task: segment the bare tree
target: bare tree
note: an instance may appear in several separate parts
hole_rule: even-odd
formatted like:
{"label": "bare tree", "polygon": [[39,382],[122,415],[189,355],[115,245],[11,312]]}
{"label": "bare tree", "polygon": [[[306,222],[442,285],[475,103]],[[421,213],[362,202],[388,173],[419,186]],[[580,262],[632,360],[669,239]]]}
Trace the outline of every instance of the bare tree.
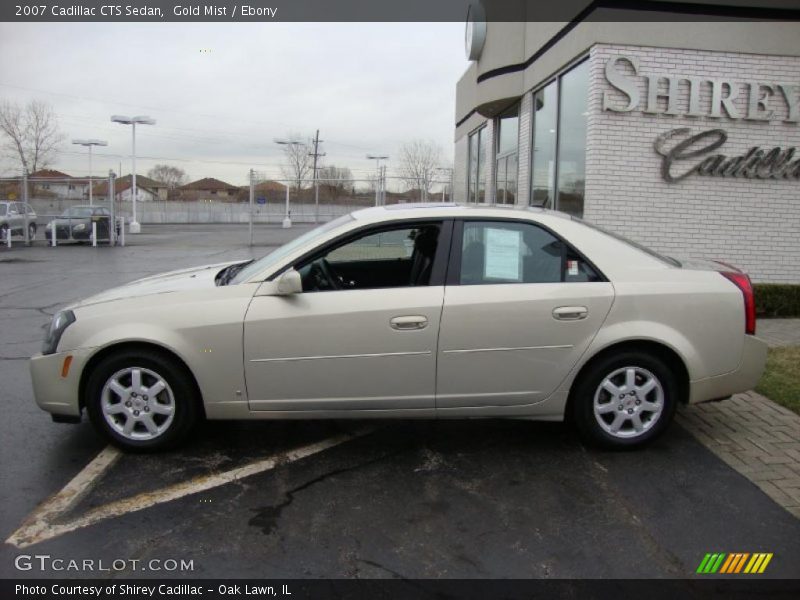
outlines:
{"label": "bare tree", "polygon": [[333,165],[318,168],[318,175],[319,185],[323,192],[332,199],[342,195],[346,195],[351,191],[353,183],[353,178],[350,169],[337,167]]}
{"label": "bare tree", "polygon": [[[311,170],[313,160],[311,154],[313,151],[312,146],[308,143],[292,143],[283,145],[284,156],[287,164],[281,166],[281,171],[285,179],[293,181],[295,190],[300,190],[304,182],[308,177]],[[302,137],[298,134],[286,135],[286,140],[297,141]]]}
{"label": "bare tree", "polygon": [[49,104],[33,100],[23,106],[6,100],[0,103],[0,130],[6,139],[4,146],[7,155],[20,165],[25,173],[30,174],[51,164],[57,153],[59,145],[63,142],[64,136],[59,129],[56,116]]}
{"label": "bare tree", "polygon": [[402,179],[411,187],[419,191],[422,199],[426,199],[434,180],[436,169],[440,165],[442,152],[441,147],[433,141],[419,140],[414,140],[402,145],[400,149],[399,172]]}
{"label": "bare tree", "polygon": [[171,191],[185,184],[188,178],[186,172],[182,169],[174,166],[163,164],[157,164],[146,173],[148,177],[159,182],[166,184],[169,190]]}

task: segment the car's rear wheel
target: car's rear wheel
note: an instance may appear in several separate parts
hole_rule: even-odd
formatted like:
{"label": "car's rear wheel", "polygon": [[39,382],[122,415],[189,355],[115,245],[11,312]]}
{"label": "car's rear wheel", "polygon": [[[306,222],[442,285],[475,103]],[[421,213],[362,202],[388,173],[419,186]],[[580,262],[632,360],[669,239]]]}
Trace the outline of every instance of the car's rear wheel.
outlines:
{"label": "car's rear wheel", "polygon": [[676,409],[678,389],[676,378],[666,363],[658,357],[649,354],[625,352],[602,358],[588,368],[577,383],[571,403],[575,424],[585,440],[593,444],[607,447],[624,448],[636,447],[648,443],[663,433],[673,418]]}
{"label": "car's rear wheel", "polygon": [[85,404],[90,418],[95,428],[108,437],[112,443],[124,449],[141,452],[163,450],[174,446],[186,437],[197,420],[199,400],[193,379],[183,366],[165,353],[143,351],[124,351],[110,356],[102,360],[91,373],[87,382]]}
{"label": "car's rear wheel", "polygon": [[29,240],[31,241],[35,240],[37,229],[36,225],[32,223],[28,225]]}
{"label": "car's rear wheel", "polygon": [[4,224],[0,225],[0,239],[1,239],[5,241],[10,232],[9,227],[7,224]]}

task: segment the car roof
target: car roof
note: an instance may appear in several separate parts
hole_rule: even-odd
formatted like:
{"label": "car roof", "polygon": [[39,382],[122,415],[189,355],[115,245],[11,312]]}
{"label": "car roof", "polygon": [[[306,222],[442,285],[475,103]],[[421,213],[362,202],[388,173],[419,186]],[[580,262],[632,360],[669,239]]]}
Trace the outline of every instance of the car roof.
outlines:
{"label": "car roof", "polygon": [[534,207],[447,203],[416,203],[398,204],[360,209],[351,213],[356,220],[367,222],[377,222],[421,218],[445,218],[468,217],[506,218],[516,218],[526,220],[546,220],[551,218],[571,220],[570,216],[564,213],[552,210]]}

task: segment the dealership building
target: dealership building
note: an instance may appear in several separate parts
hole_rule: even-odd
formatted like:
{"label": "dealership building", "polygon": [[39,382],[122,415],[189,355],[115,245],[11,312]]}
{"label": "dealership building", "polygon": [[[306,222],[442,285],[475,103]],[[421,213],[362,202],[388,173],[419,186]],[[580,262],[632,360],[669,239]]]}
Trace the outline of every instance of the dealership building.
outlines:
{"label": "dealership building", "polygon": [[543,206],[573,214],[669,255],[719,259],[741,267],[757,282],[800,283],[800,21],[709,20],[699,22],[678,14],[672,22],[624,21],[577,19],[571,22],[487,22],[472,11],[466,34],[467,54],[472,62],[457,84],[453,197],[458,202]]}

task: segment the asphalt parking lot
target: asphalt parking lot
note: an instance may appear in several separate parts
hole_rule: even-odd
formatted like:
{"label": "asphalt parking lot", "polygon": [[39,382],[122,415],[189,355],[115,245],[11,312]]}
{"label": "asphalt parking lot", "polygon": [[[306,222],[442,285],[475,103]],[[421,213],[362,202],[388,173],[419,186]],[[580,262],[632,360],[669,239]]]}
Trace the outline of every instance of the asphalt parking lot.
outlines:
{"label": "asphalt parking lot", "polygon": [[[109,287],[164,270],[260,255],[307,228],[258,227],[255,248],[247,247],[247,226],[148,226],[124,248],[72,246],[0,249],[0,376],[2,395],[0,486],[0,533],[7,541],[41,503],[60,491],[101,453],[109,463],[75,501],[47,519],[30,545],[3,543],[0,552],[0,577],[67,577],[107,576],[443,578],[691,577],[707,552],[774,552],[766,577],[800,578],[800,522],[678,426],[646,450],[624,454],[584,448],[570,429],[561,424],[518,421],[358,422],[221,422],[204,424],[184,449],[155,456],[112,455],[86,422],[76,426],[55,424],[34,405],[26,358],[38,350],[51,315],[62,305]],[[140,561],[112,573],[17,570],[14,559],[21,554],[47,554],[56,558]],[[192,561],[193,571],[140,571],[140,566],[153,559]]]}

